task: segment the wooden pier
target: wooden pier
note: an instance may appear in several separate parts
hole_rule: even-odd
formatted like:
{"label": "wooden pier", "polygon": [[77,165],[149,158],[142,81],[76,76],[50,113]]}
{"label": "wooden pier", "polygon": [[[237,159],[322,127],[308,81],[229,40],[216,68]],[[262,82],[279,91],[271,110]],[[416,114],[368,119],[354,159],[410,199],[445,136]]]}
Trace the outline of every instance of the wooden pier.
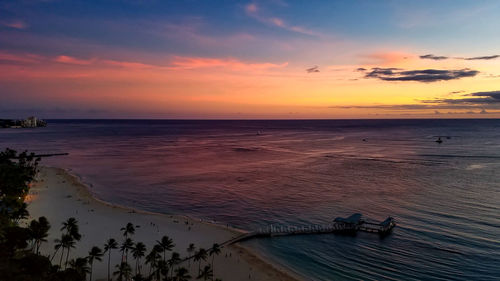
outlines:
{"label": "wooden pier", "polygon": [[[57,156],[66,156],[70,154],[68,153],[51,153],[49,154],[28,154],[25,156],[36,158],[43,158]],[[11,159],[19,159],[19,156],[18,156],[10,158]]]}
{"label": "wooden pier", "polygon": [[256,231],[243,234],[221,244],[222,245],[228,245],[255,238],[300,235],[325,234],[348,234],[352,235],[357,233],[358,231],[372,233],[376,233],[382,236],[389,234],[396,225],[395,221],[391,216],[379,223],[366,221],[363,219],[361,214],[354,214],[347,218],[343,218],[339,217],[334,220],[332,224],[325,225],[295,226],[281,226],[271,225],[267,228]]}

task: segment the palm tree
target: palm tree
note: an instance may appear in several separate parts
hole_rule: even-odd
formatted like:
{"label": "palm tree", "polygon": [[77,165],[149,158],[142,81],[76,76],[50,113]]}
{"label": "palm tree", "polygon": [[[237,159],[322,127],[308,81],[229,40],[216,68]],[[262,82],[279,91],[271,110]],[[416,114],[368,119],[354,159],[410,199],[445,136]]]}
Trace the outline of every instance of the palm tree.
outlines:
{"label": "palm tree", "polygon": [[168,264],[171,270],[171,276],[172,278],[173,270],[173,266],[181,261],[180,256],[180,254],[176,252],[172,252],[171,258],[168,260]]}
{"label": "palm tree", "polygon": [[162,248],[163,256],[163,261],[166,262],[166,251],[168,251],[172,250],[175,245],[173,244],[173,240],[167,236],[166,235],[162,237],[160,241],[157,240],[158,245]]}
{"label": "palm tree", "polygon": [[220,254],[221,250],[220,245],[216,243],[215,242],[209,251],[209,255],[212,256],[212,269],[214,269],[214,260],[215,256]]}
{"label": "palm tree", "polygon": [[78,221],[73,217],[69,218],[69,219],[62,223],[61,231],[62,231],[66,230],[66,234],[70,235],[74,240],[79,241],[81,238],[79,231]]}
{"label": "palm tree", "polygon": [[130,221],[126,226],[121,228],[120,230],[123,231],[123,236],[127,239],[129,234],[133,235],[135,232],[135,230],[134,226]]}
{"label": "palm tree", "polygon": [[199,263],[199,273],[201,270],[201,263],[202,259],[204,262],[207,258],[207,252],[204,248],[200,248],[195,254],[194,259],[194,261],[198,261]]}
{"label": "palm tree", "polygon": [[53,259],[57,254],[60,248],[61,249],[62,249],[60,261],[59,266],[60,267],[62,262],[62,258],[64,253],[63,242],[62,242],[65,235],[63,234],[61,237],[61,239],[55,239],[54,242],[55,242],[54,249],[56,250],[54,254],[51,259],[51,263]]}
{"label": "palm tree", "polygon": [[33,246],[32,248],[36,254],[39,254],[39,249],[42,242],[47,242],[46,237],[48,236],[48,232],[50,228],[50,224],[46,218],[42,216],[43,217],[39,217],[38,222],[37,220],[33,220],[31,221],[28,229],[29,231],[30,238],[33,242]]}
{"label": "palm tree", "polygon": [[132,240],[133,239],[127,238],[122,244],[120,248],[120,250],[122,253],[122,262],[125,255],[125,262],[128,263],[128,251],[132,249],[133,249],[134,244]]}
{"label": "palm tree", "polygon": [[190,256],[191,258],[192,254],[196,249],[195,245],[192,243],[190,243],[187,249],[188,255],[189,255],[188,259],[189,257],[188,262],[188,266],[190,269],[190,259],[191,261]]}
{"label": "palm tree", "polygon": [[176,275],[174,280],[177,281],[188,281],[191,277],[187,269],[183,267],[179,268],[178,267],[175,271]]}
{"label": "palm tree", "polygon": [[89,267],[87,266],[88,260],[87,262],[87,258],[78,258],[74,260],[71,260],[69,263],[70,267],[76,271],[82,278],[84,281],[88,272],[89,274]]}
{"label": "palm tree", "polygon": [[201,279],[206,280],[205,281],[213,278],[213,272],[210,265],[206,265],[202,271],[200,271],[199,276],[198,275],[197,279]]}
{"label": "palm tree", "polygon": [[152,271],[155,271],[156,266],[157,268],[158,261],[161,257],[159,253],[162,249],[159,245],[155,245],[151,251],[146,257],[146,263],[150,265],[150,276]]}
{"label": "palm tree", "polygon": [[139,242],[137,243],[136,243],[135,247],[132,248],[132,254],[134,258],[136,261],[136,274],[139,273],[140,275],[140,260],[143,256],[144,257],[146,251],[146,247],[144,243],[140,242]]}
{"label": "palm tree", "polygon": [[168,269],[168,264],[162,260],[161,259],[157,262],[157,266],[156,269],[153,273],[153,274],[156,278],[156,280],[160,280],[162,275],[166,278],[163,279],[166,280],[167,279]]}
{"label": "palm tree", "polygon": [[116,265],[117,271],[116,270],[113,274],[114,276],[118,275],[118,279],[116,280],[120,281],[129,280],[131,275],[131,268],[129,264],[125,262],[121,262],[121,264],[120,265]]}
{"label": "palm tree", "polygon": [[116,249],[118,248],[118,244],[115,239],[111,238],[109,239],[108,239],[104,246],[104,253],[108,252],[108,262],[107,273],[108,279],[106,280],[110,281],[110,264],[111,254],[111,250]]}
{"label": "palm tree", "polygon": [[54,258],[60,248],[62,249],[60,258],[59,267],[61,267],[63,257],[65,248],[67,251],[66,258],[65,267],[67,266],[69,255],[70,249],[75,247],[75,242],[72,236],[71,236],[67,234],[63,234],[60,239],[54,239],[55,243],[56,243],[54,247],[56,250],[52,259]]}
{"label": "palm tree", "polygon": [[66,268],[68,263],[69,255],[71,248],[75,248],[75,245],[76,243],[73,236],[67,235],[66,234],[63,238],[63,248],[67,249],[66,250],[66,255],[65,268]]}
{"label": "palm tree", "polygon": [[89,252],[88,259],[88,261],[90,265],[90,281],[92,281],[92,277],[93,261],[96,260],[101,261],[101,256],[102,258],[103,254],[102,250],[99,247],[93,246]]}

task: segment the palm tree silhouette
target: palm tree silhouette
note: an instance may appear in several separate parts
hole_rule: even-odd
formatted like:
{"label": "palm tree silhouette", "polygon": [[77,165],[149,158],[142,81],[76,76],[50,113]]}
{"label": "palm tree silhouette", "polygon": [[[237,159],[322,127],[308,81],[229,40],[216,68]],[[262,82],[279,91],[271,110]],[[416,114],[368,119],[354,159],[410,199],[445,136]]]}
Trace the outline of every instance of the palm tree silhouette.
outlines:
{"label": "palm tree silhouette", "polygon": [[63,242],[62,242],[65,235],[63,234],[61,237],[61,239],[55,239],[54,242],[55,242],[54,249],[56,250],[54,254],[51,259],[51,262],[57,254],[60,248],[61,250],[62,248],[61,256],[60,260],[59,267],[61,266],[62,258],[64,253]]}
{"label": "palm tree silhouette", "polygon": [[[192,256],[192,254],[196,249],[195,245],[192,243],[190,243],[187,249],[187,251],[189,256],[190,258]],[[190,269],[190,263],[191,259],[189,258],[188,261],[188,266]]]}
{"label": "palm tree silhouette", "polygon": [[204,262],[207,258],[207,252],[204,248],[200,248],[195,254],[194,259],[194,261],[198,261],[199,263],[199,268],[198,272],[202,271],[201,270],[201,263],[202,259]]}
{"label": "palm tree silhouette", "polygon": [[143,256],[144,257],[146,251],[146,247],[144,243],[140,242],[138,242],[132,249],[132,254],[134,258],[136,261],[136,269],[135,267],[136,272],[136,276],[138,272],[140,275],[140,260]]}
{"label": "palm tree silhouette", "polygon": [[122,244],[120,248],[120,250],[122,253],[122,261],[123,263],[123,258],[125,255],[125,262],[128,263],[128,251],[132,249],[134,245],[134,244],[132,240],[133,239],[127,238]]}
{"label": "palm tree silhouette", "polygon": [[168,251],[172,250],[175,245],[173,244],[173,240],[167,236],[166,235],[162,237],[160,241],[157,240],[158,245],[162,248],[163,256],[163,261],[166,262],[166,251]]}
{"label": "palm tree silhouette", "polygon": [[181,261],[180,256],[180,254],[176,252],[172,252],[171,258],[168,260],[168,264],[170,268],[171,275],[171,279],[174,271],[173,269],[174,265],[175,265]]}
{"label": "palm tree silhouette", "polygon": [[210,265],[206,265],[202,271],[200,271],[199,276],[198,275],[197,279],[201,279],[206,280],[205,281],[213,278],[213,272]]}
{"label": "palm tree silhouette", "polygon": [[109,239],[108,239],[104,246],[104,253],[108,252],[108,258],[107,273],[108,279],[106,280],[110,281],[110,264],[111,254],[111,250],[116,249],[118,248],[118,244],[115,239],[111,238]]}
{"label": "palm tree silhouette", "polygon": [[66,235],[63,238],[63,248],[67,249],[66,250],[66,255],[65,268],[67,267],[69,256],[70,250],[75,247],[76,242],[75,241],[73,237],[74,236]]}
{"label": "palm tree silhouette", "polygon": [[102,255],[103,257],[103,253],[102,251],[99,247],[95,246],[93,247],[92,247],[87,258],[90,265],[90,279],[88,280],[92,281],[93,264],[94,260],[102,261],[101,260]]}
{"label": "palm tree silhouette", "polygon": [[149,276],[154,271],[158,264],[158,261],[161,257],[159,253],[160,253],[162,249],[159,245],[155,245],[148,255],[146,257],[146,263],[150,265],[150,267]]}
{"label": "palm tree silhouette", "polygon": [[118,275],[118,281],[122,281],[129,280],[131,275],[131,268],[129,264],[125,262],[121,262],[120,265],[116,265],[117,271],[113,272],[114,277],[115,276]]}
{"label": "palm tree silhouette", "polygon": [[220,254],[221,250],[220,245],[216,243],[215,242],[210,250],[209,248],[209,255],[212,256],[212,269],[214,269],[214,260],[215,256]]}
{"label": "palm tree silhouette", "polygon": [[47,241],[48,232],[50,228],[50,224],[46,218],[42,216],[43,217],[39,217],[38,221],[36,220],[32,220],[28,228],[31,241],[32,240],[33,240],[33,244],[32,248],[36,254],[39,254],[39,251],[41,243]]}
{"label": "palm tree silhouette", "polygon": [[188,273],[189,273],[187,269],[183,267],[179,268],[178,267],[175,271],[176,275],[174,280],[179,281],[187,281],[192,278],[191,277]]}
{"label": "palm tree silhouette", "polygon": [[165,279],[167,279],[168,270],[168,266],[167,262],[163,261],[164,260],[159,260],[157,266],[156,274],[155,274],[158,281],[160,279],[161,275],[165,276]]}
{"label": "palm tree silhouette", "polygon": [[82,278],[84,281],[88,272],[89,274],[89,267],[87,266],[88,262],[87,258],[77,258],[75,259],[70,261],[69,263],[70,267],[76,271]]}
{"label": "palm tree silhouette", "polygon": [[74,217],[71,217],[61,224],[63,225],[62,226],[60,230],[62,231],[66,230],[66,234],[70,235],[74,240],[79,241],[81,238],[81,234],[80,236],[78,222]]}
{"label": "palm tree silhouette", "polygon": [[123,232],[123,236],[127,239],[129,234],[132,235],[135,233],[135,229],[132,223],[128,222],[126,226],[121,228],[120,230]]}

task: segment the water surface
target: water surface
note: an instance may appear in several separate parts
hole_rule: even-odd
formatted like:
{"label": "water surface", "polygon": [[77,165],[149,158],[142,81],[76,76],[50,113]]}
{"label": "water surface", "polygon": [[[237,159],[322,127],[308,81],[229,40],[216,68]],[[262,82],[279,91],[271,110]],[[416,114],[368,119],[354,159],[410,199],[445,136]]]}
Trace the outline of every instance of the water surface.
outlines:
{"label": "water surface", "polygon": [[[44,159],[44,164],[70,168],[87,182],[96,196],[106,201],[155,212],[183,214],[212,220],[249,230],[274,225],[328,224],[334,217],[359,212],[371,219],[382,220],[389,215],[396,218],[398,226],[391,235],[382,239],[376,235],[360,233],[355,237],[327,235],[284,237],[244,242],[261,251],[271,259],[311,280],[379,280],[383,279],[428,280],[500,280],[500,185],[500,120],[304,120],[282,121],[185,121],[151,120],[50,120],[48,128],[28,129],[4,129],[0,131],[0,148],[26,149],[37,152],[70,152],[69,156]],[[434,141],[438,135],[452,136],[440,145]]]}

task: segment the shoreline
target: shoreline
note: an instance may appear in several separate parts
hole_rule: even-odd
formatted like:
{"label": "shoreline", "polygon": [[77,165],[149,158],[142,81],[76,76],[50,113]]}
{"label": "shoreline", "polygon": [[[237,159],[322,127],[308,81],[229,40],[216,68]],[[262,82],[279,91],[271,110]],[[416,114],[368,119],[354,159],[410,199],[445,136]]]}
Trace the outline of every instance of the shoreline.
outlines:
{"label": "shoreline", "polygon": [[121,209],[130,213],[137,213],[149,215],[160,216],[166,216],[170,218],[185,219],[194,221],[222,229],[227,231],[228,230],[238,234],[249,233],[247,231],[233,227],[227,226],[199,218],[194,217],[186,215],[161,213],[143,210],[135,208],[114,203],[111,203],[98,198],[91,190],[88,183],[84,182],[82,177],[77,174],[73,173],[71,169],[62,168],[49,166],[43,166],[43,168],[53,169],[65,174],[65,176],[72,178],[77,185],[81,185],[84,189],[79,190],[81,195],[86,198],[93,200],[99,203],[107,206],[111,208],[116,208]]}
{"label": "shoreline", "polygon": [[[101,200],[93,195],[89,186],[82,182],[82,178],[74,174],[70,170],[56,167],[40,166],[40,171],[27,199],[29,215],[29,219],[46,216],[52,226],[47,241],[42,248],[42,253],[49,254],[53,252],[53,239],[58,238],[60,222],[72,216],[77,218],[80,224],[86,221],[85,225],[80,225],[83,237],[74,251],[74,256],[86,256],[85,245],[96,245],[102,248],[105,239],[102,232],[95,229],[108,228],[119,220],[125,221],[120,226],[124,226],[126,220],[135,220],[134,224],[138,226],[137,230],[140,234],[140,240],[146,244],[149,251],[159,237],[161,228],[161,235],[170,235],[176,245],[179,241],[186,247],[189,240],[197,246],[201,245],[207,249],[214,243],[221,243],[247,231],[184,215],[164,214],[141,210],[121,205],[114,204]],[[296,274],[267,259],[256,250],[239,244],[224,247],[221,254],[215,258],[214,267],[214,276],[223,280],[284,280],[297,281],[303,279]],[[100,267],[94,266],[96,280],[104,280],[103,269],[104,262],[100,262]],[[120,243],[119,224],[104,236],[113,234],[115,239]],[[177,247],[173,250],[180,253],[182,258],[187,255],[185,249]],[[189,269],[194,280],[196,275],[192,263]],[[87,225],[89,220],[93,221],[91,226]],[[150,228],[145,232],[141,230],[145,228]],[[186,267],[185,263],[180,265]]]}

